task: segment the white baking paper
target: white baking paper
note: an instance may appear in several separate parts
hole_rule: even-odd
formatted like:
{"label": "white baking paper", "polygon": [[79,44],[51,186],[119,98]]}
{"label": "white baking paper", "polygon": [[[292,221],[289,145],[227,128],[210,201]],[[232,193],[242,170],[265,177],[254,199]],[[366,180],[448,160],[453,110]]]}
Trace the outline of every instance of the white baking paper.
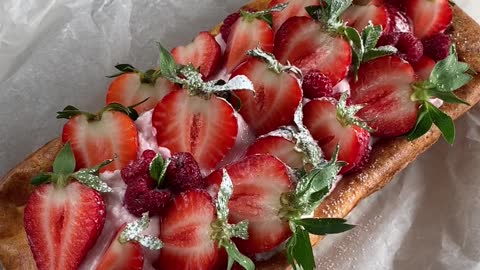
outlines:
{"label": "white baking paper", "polygon": [[[106,88],[110,80],[104,77],[115,72],[113,66],[118,63],[130,63],[141,69],[153,68],[157,60],[156,40],[168,48],[189,42],[199,31],[211,29],[227,15],[241,6],[246,1],[222,0],[71,0],[65,1],[45,0],[0,0],[0,176],[53,137],[59,136],[64,121],[55,119],[56,113],[68,104],[92,111],[103,107]],[[457,122],[457,140],[453,147],[443,142],[438,143],[406,169],[389,185],[360,204],[348,218],[350,222],[358,225],[354,230],[340,235],[329,236],[316,248],[318,269],[480,269],[480,110],[478,106]],[[456,2],[473,16],[480,20],[480,4],[475,0],[464,0]]]}

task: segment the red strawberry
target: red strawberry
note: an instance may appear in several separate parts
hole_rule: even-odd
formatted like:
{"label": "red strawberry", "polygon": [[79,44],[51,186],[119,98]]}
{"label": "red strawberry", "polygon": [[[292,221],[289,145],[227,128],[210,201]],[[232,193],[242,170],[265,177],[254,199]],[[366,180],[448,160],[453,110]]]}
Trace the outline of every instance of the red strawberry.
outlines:
{"label": "red strawberry", "polygon": [[103,228],[106,214],[105,204],[100,194],[96,191],[77,182],[72,182],[63,188],[49,184],[44,184],[34,190],[27,202],[24,212],[24,224],[30,246],[38,269],[60,269],[64,270],[77,269],[85,256],[95,242]]}
{"label": "red strawberry", "polygon": [[246,51],[259,47],[264,51],[271,52],[273,48],[274,37],[274,33],[268,23],[260,19],[255,18],[250,15],[242,15],[232,26],[231,31],[226,42],[225,61],[225,66],[228,74],[234,69],[234,68],[247,59]]}
{"label": "red strawberry", "polygon": [[378,6],[371,3],[367,5],[357,5],[353,4],[342,14],[341,18],[350,26],[356,28],[360,33],[370,22],[374,25],[381,25],[384,32],[389,32],[389,23],[390,19],[387,8],[384,6]]}
{"label": "red strawberry", "polygon": [[304,97],[311,99],[323,97],[330,97],[334,95],[333,85],[329,77],[315,70],[312,70],[303,76],[302,88],[304,93]]}
{"label": "red strawberry", "polygon": [[228,40],[228,36],[230,35],[232,25],[240,18],[240,12],[234,12],[236,13],[229,14],[224,20],[220,28],[220,32],[223,40],[225,41]]}
{"label": "red strawberry", "polygon": [[139,270],[143,269],[144,259],[143,248],[138,242],[130,241],[126,243],[119,243],[119,237],[126,225],[127,224],[123,224],[119,229],[112,240],[107,250],[101,259],[96,269],[97,270]]}
{"label": "red strawberry", "polygon": [[221,49],[220,45],[216,42],[215,38],[208,32],[201,32],[193,41],[193,42],[185,46],[179,46],[174,48],[171,52],[177,64],[187,65],[190,64],[199,69],[203,76],[208,77],[212,75],[217,71],[220,61],[221,53]]}
{"label": "red strawberry", "polygon": [[279,29],[284,22],[288,19],[295,16],[309,16],[305,8],[311,6],[320,5],[320,1],[318,0],[274,0],[270,2],[269,7],[271,8],[277,5],[284,3],[288,3],[288,5],[283,11],[279,12],[272,13],[272,26],[275,32]]}
{"label": "red strawberry", "polygon": [[366,63],[361,66],[358,73],[358,81],[351,81],[351,98],[353,103],[364,105],[363,109],[359,111],[358,116],[368,122],[370,127],[375,130],[374,135],[390,137],[404,134],[412,129],[415,125],[418,113],[418,105],[410,98],[413,92],[410,84],[415,81],[415,74],[413,68],[405,61],[395,56],[386,56]]}
{"label": "red strawberry", "polygon": [[299,169],[303,168],[303,161],[304,155],[300,152],[294,150],[295,143],[285,138],[278,136],[265,136],[257,139],[248,149],[246,155],[265,154],[269,154],[275,156],[283,162],[290,167],[295,169]]}
{"label": "red strawberry", "polygon": [[315,140],[317,140],[319,145],[324,152],[326,158],[331,159],[334,153],[336,146],[339,145],[339,153],[338,160],[347,162],[347,165],[343,167],[340,173],[345,173],[358,165],[369,151],[369,147],[370,135],[368,131],[361,127],[348,122],[348,120],[338,118],[336,100],[324,98],[311,101],[305,105],[303,109],[304,117],[303,121]]}
{"label": "red strawberry", "polygon": [[445,30],[451,23],[453,14],[452,9],[448,0],[410,0],[407,4],[407,16],[411,19],[414,33],[419,39],[430,37]]}
{"label": "red strawberry", "polygon": [[232,77],[239,75],[245,75],[251,80],[254,86],[255,92],[249,91],[237,91],[236,94],[241,101],[242,106],[239,112],[257,135],[261,135],[276,129],[283,125],[288,125],[293,119],[294,113],[301,101],[302,97],[302,91],[297,79],[291,75],[285,72],[277,73],[271,70],[268,65],[259,59],[251,58],[232,73]]}
{"label": "red strawberry", "polygon": [[138,150],[138,132],[134,122],[125,114],[121,112],[106,110],[97,115],[78,114],[72,117],[63,127],[62,139],[63,143],[70,142],[76,161],[77,168],[93,167],[107,159],[116,158],[113,163],[103,168],[101,171],[121,169],[129,164],[131,161],[136,159]]}
{"label": "red strawberry", "polygon": [[[386,5],[386,6],[389,16],[389,24],[386,29],[390,32],[411,32],[411,26],[408,18],[404,10],[390,3]],[[384,33],[386,32],[385,30]]]}
{"label": "red strawberry", "polygon": [[173,269],[182,270],[186,269],[205,270],[213,269],[219,262],[222,258],[222,253],[215,241],[211,239],[212,229],[211,225],[216,219],[216,211],[211,197],[207,192],[198,190],[191,190],[177,196],[161,218],[160,223],[160,233],[159,237],[162,241],[164,245],[157,260],[154,265],[156,269]]}
{"label": "red strawberry", "polygon": [[[283,242],[292,234],[287,221],[279,217],[279,211],[282,207],[280,199],[283,194],[292,190],[293,183],[292,183],[285,166],[281,161],[274,157],[269,155],[252,155],[226,167],[233,184],[233,194],[229,202],[230,213],[229,218],[229,223],[237,223],[244,220],[249,220],[248,233],[248,240],[244,240],[236,239],[235,243],[241,252],[250,255],[257,253],[270,251]],[[213,173],[207,178],[207,182],[211,185],[213,189],[218,189],[222,180],[222,171],[218,170]]]}
{"label": "red strawberry", "polygon": [[137,104],[148,98],[148,100],[141,104],[135,107],[135,109],[138,113],[142,113],[151,109],[169,92],[174,88],[173,84],[162,78],[157,78],[155,79],[146,77],[145,73],[139,72],[127,72],[129,73],[124,73],[115,78],[111,83],[107,92],[106,99],[106,104],[119,103],[127,107],[133,105]]}
{"label": "red strawberry", "polygon": [[412,65],[412,66],[416,73],[419,80],[426,80],[429,78],[432,71],[435,66],[435,61],[430,58],[426,56],[422,56],[418,62],[413,64]]}
{"label": "red strawberry", "polygon": [[154,110],[152,118],[152,123],[157,132],[156,137],[159,146],[168,147],[173,154],[180,152],[190,152],[198,163],[201,169],[205,172],[214,169],[217,163],[222,160],[235,143],[238,130],[238,126],[237,119],[234,114],[234,108],[223,99],[212,95],[208,100],[198,96],[192,96],[184,89],[172,92],[159,102]]}
{"label": "red strawberry", "polygon": [[306,74],[311,70],[317,70],[329,77],[334,85],[343,79],[347,75],[348,69],[351,63],[351,48],[348,42],[341,37],[333,35],[324,30],[322,25],[307,17],[292,17],[281,26],[276,35],[275,40],[274,54],[280,62],[284,64],[288,61],[299,68]]}

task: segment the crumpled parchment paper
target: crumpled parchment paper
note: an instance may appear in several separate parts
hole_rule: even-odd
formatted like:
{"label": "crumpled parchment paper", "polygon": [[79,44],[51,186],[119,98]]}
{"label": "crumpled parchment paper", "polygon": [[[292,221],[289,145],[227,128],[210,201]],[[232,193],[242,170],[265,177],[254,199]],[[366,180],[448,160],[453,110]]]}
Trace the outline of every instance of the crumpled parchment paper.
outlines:
{"label": "crumpled parchment paper", "polygon": [[[159,41],[168,48],[187,43],[200,31],[211,29],[228,14],[242,6],[246,1],[226,0],[42,0],[2,0],[0,7],[0,175],[4,175],[8,170],[50,139],[59,136],[63,122],[55,119],[55,112],[70,104],[93,111],[103,106],[105,92],[110,80],[104,77],[115,72],[113,66],[118,63],[130,63],[143,70],[156,65],[158,52],[155,42]],[[354,230],[343,234],[327,237],[316,249],[318,269],[480,269],[480,110],[477,106],[457,122],[457,140],[453,147],[443,142],[438,143],[406,169],[389,185],[360,204],[348,218],[350,222],[358,225]],[[456,2],[475,18],[480,19],[480,6],[473,0],[464,0]]]}

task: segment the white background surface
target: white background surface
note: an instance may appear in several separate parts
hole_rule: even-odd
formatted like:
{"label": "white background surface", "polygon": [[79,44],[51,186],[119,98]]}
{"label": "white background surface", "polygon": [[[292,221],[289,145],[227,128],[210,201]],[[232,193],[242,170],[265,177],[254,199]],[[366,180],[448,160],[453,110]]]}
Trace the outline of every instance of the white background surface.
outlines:
{"label": "white background surface", "polygon": [[[156,41],[161,41],[167,48],[186,43],[200,31],[212,28],[229,13],[241,6],[243,1],[227,0],[139,0],[86,0],[78,1],[32,0],[0,0],[0,175],[4,174],[27,155],[52,138],[59,135],[64,121],[55,119],[55,113],[69,103],[85,110],[95,110],[104,104],[105,89],[110,81],[104,76],[114,73],[114,64],[128,62],[142,69],[153,67],[157,59]],[[320,269],[480,269],[480,111],[478,107],[457,122],[457,140],[453,148],[442,142],[438,143],[384,189],[365,200],[348,219],[359,226],[354,231],[336,236],[330,236],[319,246],[317,259]],[[480,22],[480,4],[475,0],[464,0],[456,2]]]}

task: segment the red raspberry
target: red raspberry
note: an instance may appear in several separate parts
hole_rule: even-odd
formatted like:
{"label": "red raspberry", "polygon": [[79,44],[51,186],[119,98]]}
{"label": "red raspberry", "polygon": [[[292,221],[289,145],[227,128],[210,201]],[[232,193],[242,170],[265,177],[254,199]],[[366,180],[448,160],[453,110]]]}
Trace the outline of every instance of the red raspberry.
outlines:
{"label": "red raspberry", "polygon": [[148,211],[151,214],[156,214],[160,213],[164,206],[167,204],[171,197],[171,192],[165,189],[161,190],[155,190],[155,182],[147,175],[137,177],[137,178],[128,185],[125,193],[124,200],[124,204],[128,211],[132,214],[140,217],[143,213]]}
{"label": "red raspberry", "polygon": [[449,54],[451,44],[451,40],[449,36],[442,33],[439,33],[433,36],[422,40],[422,41],[424,48],[424,54],[429,57],[436,61],[439,61],[447,57]]}
{"label": "red raspberry", "polygon": [[198,164],[190,153],[186,152],[180,152],[175,154],[170,158],[170,162],[167,168],[165,176],[165,180],[166,186],[170,188],[173,191],[178,193],[198,188],[202,189],[205,188],[205,182],[201,174]]}
{"label": "red raspberry", "polygon": [[236,12],[229,15],[225,18],[221,27],[220,28],[220,32],[223,39],[226,42],[231,31],[231,28],[233,24],[237,21],[240,16],[240,12]]}
{"label": "red raspberry", "polygon": [[423,46],[422,42],[411,33],[407,32],[393,32],[389,33],[383,34],[381,38],[379,39],[378,46],[391,45],[397,48],[398,52],[397,51],[397,56],[411,63],[415,63],[422,57],[423,53]]}
{"label": "red raspberry", "polygon": [[142,176],[146,174],[149,174],[149,168],[150,164],[157,154],[152,150],[145,150],[140,157],[121,170],[121,174],[122,178],[127,185],[129,185],[131,181],[134,181],[137,177]]}
{"label": "red raspberry", "polygon": [[304,93],[304,97],[311,99],[325,97],[331,97],[333,94],[333,87],[332,82],[330,78],[316,70],[311,70],[305,75],[303,79],[302,88]]}

